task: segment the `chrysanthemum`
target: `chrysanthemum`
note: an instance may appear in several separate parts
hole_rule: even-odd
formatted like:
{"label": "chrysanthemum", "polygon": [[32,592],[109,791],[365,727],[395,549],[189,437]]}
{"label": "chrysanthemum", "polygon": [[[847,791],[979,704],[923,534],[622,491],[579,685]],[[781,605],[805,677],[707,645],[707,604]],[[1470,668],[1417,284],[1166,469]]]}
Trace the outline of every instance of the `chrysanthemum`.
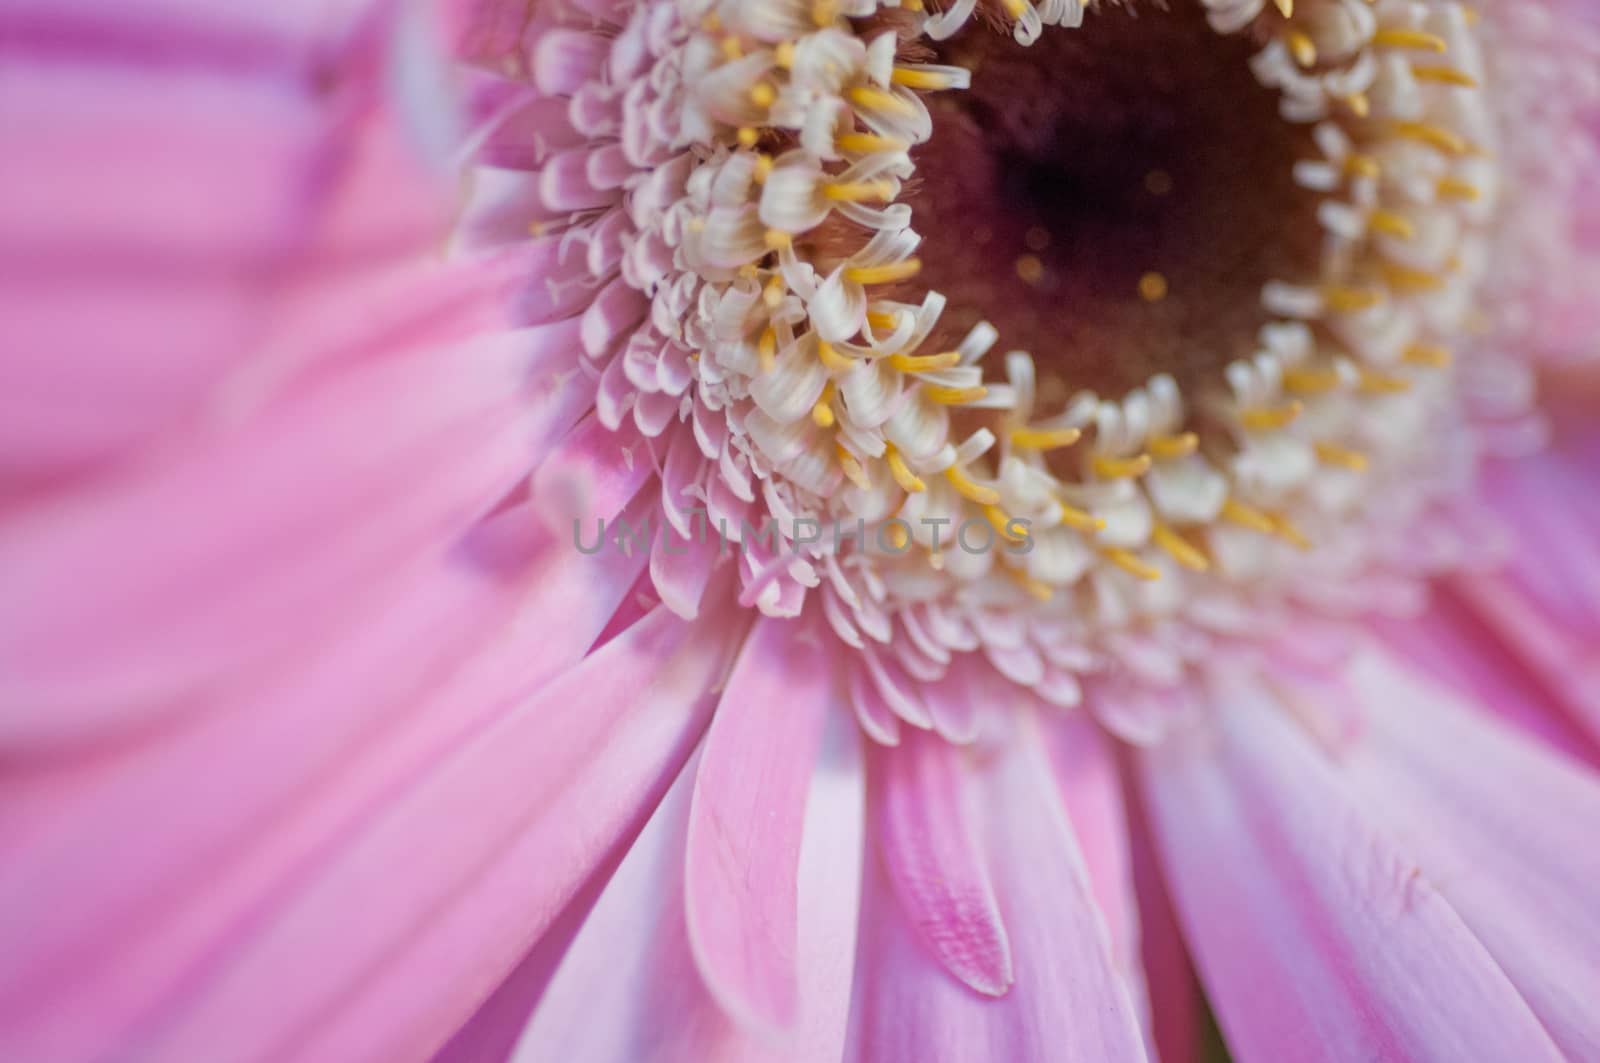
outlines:
{"label": "chrysanthemum", "polygon": [[1600,1060],[1600,436],[1595,429],[1600,313],[1600,20],[1588,0],[948,0],[308,0],[237,6],[192,0],[11,0],[0,23],[0,1060],[457,1060],[1183,1060],[1199,1050],[1198,978],[1236,1060]]}

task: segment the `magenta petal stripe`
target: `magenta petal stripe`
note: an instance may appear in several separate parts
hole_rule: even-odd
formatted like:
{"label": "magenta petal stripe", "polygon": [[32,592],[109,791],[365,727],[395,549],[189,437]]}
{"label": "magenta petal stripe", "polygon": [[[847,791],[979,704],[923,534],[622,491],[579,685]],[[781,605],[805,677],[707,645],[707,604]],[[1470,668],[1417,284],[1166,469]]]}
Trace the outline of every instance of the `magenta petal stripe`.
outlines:
{"label": "magenta petal stripe", "polygon": [[1367,1059],[1447,1063],[1468,1059],[1560,1060],[1560,1052],[1505,974],[1420,869],[1369,821],[1328,764],[1290,720],[1283,705],[1240,677],[1215,690],[1216,729],[1175,737],[1158,750],[1141,754],[1140,775],[1163,864],[1185,932],[1234,1057],[1240,1063]]}
{"label": "magenta petal stripe", "polygon": [[796,881],[806,797],[827,713],[841,702],[814,626],[761,618],[747,639],[719,702],[696,780],[686,855],[686,913],[689,940],[702,973],[714,996],[737,1020],[759,1028],[788,1028],[797,1016],[797,906]]}

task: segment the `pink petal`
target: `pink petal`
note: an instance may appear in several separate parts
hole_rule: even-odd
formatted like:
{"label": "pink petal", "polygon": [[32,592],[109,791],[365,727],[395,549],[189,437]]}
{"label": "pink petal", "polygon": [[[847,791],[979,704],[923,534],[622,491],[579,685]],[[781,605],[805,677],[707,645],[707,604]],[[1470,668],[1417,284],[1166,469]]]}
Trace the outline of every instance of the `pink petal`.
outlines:
{"label": "pink petal", "polygon": [[855,946],[863,816],[859,741],[847,716],[835,713],[829,719],[840,741],[828,743],[807,799],[799,871],[799,1012],[794,1031],[773,1041],[757,1040],[732,1023],[702,983],[690,946],[685,919],[685,840],[690,820],[694,763],[675,786],[628,855],[578,935],[524,1031],[514,1059],[518,1063],[582,1061],[586,1063],[631,1063],[646,1058],[659,1063],[725,1063],[762,1060],[839,1059],[845,1038]]}
{"label": "pink petal", "polygon": [[794,1021],[797,1007],[797,874],[806,794],[818,751],[823,722],[838,700],[832,665],[811,624],[761,618],[747,640],[717,708],[696,782],[686,853],[686,916],[690,945],[711,992],[737,1021],[759,1028],[787,1027]]}
{"label": "pink petal", "polygon": [[1373,655],[1362,658],[1351,673],[1351,692],[1367,710],[1373,739],[1340,764],[1376,814],[1381,814],[1419,855],[1454,907],[1503,968],[1564,1052],[1572,1059],[1600,1058],[1600,963],[1600,907],[1594,903],[1600,877],[1600,777],[1578,764],[1537,746],[1389,658]]}
{"label": "pink petal", "polygon": [[964,813],[962,752],[941,739],[911,732],[897,749],[875,748],[871,760],[872,797],[881,857],[904,916],[922,942],[949,973],[979,993],[1002,996],[1014,980],[1010,945],[988,872]]}
{"label": "pink petal", "polygon": [[382,582],[387,574],[443,550],[525,473],[530,452],[575,421],[590,397],[580,377],[551,375],[575,359],[570,326],[551,326],[414,351],[352,367],[162,461],[15,516],[0,534],[0,574],[10,606],[0,618],[1,703],[28,710],[3,713],[7,741],[55,741],[132,718],[153,703],[164,703],[296,636],[305,618]]}
{"label": "pink petal", "polygon": [[1253,1061],[1384,1059],[1457,1061],[1463,1059],[1560,1059],[1554,1045],[1502,971],[1426,877],[1365,820],[1326,762],[1287,718],[1287,708],[1241,677],[1219,684],[1211,699],[1216,731],[1177,736],[1141,757],[1141,776],[1157,841],[1183,926],[1235,1059]]}
{"label": "pink petal", "polygon": [[[250,677],[228,702],[189,726],[127,750],[11,776],[2,801],[5,875],[0,877],[0,938],[12,943],[0,957],[0,1012],[7,1027],[22,1020],[11,1008],[26,1008],[28,1025],[107,1035],[166,992],[232,924],[297,875],[327,847],[471,734],[504,715],[546,678],[576,661],[639,570],[611,573],[569,551],[532,550],[526,559],[492,555],[486,542],[470,564],[464,556],[406,581],[345,633],[329,637],[337,652]],[[83,860],[91,853],[124,869],[116,876],[86,874]],[[508,530],[524,542],[540,528],[529,513]],[[552,631],[549,616],[562,615],[564,624]]]}
{"label": "pink petal", "polygon": [[1076,713],[1046,728],[1047,748],[1056,784],[1084,859],[1096,906],[1107,922],[1113,959],[1145,1023],[1149,1024],[1148,1002],[1140,960],[1140,935],[1138,903],[1134,890],[1129,842],[1129,825],[1123,802],[1122,786],[1110,741],[1084,714]]}
{"label": "pink petal", "polygon": [[982,839],[999,906],[1011,931],[1015,982],[1001,999],[981,997],[953,978],[929,955],[901,910],[884,862],[868,856],[849,1060],[900,1063],[909,1060],[960,1063],[983,1060],[1107,1063],[1145,1058],[1133,1007],[1114,969],[1101,918],[1095,910],[1083,862],[1055,789],[1034,722],[1024,717],[1013,739],[981,758],[968,757],[962,787],[973,801],[975,834]]}
{"label": "pink petal", "polygon": [[[636,829],[675,776],[706,722],[712,703],[705,693],[726,661],[726,631],[691,627],[659,610],[538,693],[470,735],[365,814],[297,880],[291,878],[256,916],[241,923],[161,1011],[145,1020],[130,1053],[147,1058],[196,1059],[238,1058],[244,1045],[258,1058],[418,1058],[438,1047],[491,991],[557,915],[619,837]],[[436,839],[425,860],[418,860],[419,837]]]}

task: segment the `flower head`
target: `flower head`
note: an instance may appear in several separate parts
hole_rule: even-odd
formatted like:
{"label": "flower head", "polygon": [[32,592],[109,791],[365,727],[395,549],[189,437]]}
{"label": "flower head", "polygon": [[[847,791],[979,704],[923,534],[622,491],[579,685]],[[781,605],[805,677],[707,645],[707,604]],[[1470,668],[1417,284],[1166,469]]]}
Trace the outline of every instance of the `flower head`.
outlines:
{"label": "flower head", "polygon": [[79,1],[0,12],[8,173],[0,182],[4,340],[0,476],[0,822],[0,1057],[27,1059],[1139,1059],[1194,1050],[1191,956],[1235,1058],[1586,1059],[1600,1050],[1595,983],[1600,635],[1592,375],[1600,246],[1591,187],[1600,170],[1600,28],[1579,4],[1437,0],[950,0],[467,0],[219,12],[172,0],[102,10]]}

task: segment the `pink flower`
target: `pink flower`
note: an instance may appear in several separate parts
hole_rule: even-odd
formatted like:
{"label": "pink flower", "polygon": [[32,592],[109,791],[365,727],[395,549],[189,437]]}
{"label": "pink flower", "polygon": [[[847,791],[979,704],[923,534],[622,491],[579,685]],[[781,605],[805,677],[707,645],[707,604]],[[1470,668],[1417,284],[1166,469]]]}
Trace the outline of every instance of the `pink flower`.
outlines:
{"label": "pink flower", "polygon": [[1215,0],[1086,13],[1078,0],[889,5],[870,0],[577,0],[222,4],[13,0],[0,21],[0,1058],[8,1060],[1120,1060],[1196,1058],[1204,994],[1236,1059],[1600,1059],[1600,534],[1596,287],[1600,282],[1600,28],[1589,3],[1427,0]]}

